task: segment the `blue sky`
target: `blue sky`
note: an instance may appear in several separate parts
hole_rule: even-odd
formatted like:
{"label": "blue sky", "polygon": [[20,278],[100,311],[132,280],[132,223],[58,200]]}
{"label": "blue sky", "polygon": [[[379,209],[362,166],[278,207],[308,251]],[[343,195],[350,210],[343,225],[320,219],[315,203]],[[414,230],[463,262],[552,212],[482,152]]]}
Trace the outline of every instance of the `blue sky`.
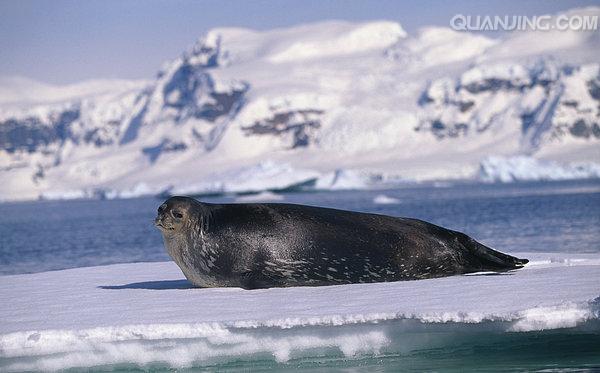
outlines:
{"label": "blue sky", "polygon": [[201,1],[179,0],[82,0],[0,0],[0,75],[20,75],[51,83],[68,83],[94,78],[152,78],[163,61],[176,57],[208,29],[219,26],[232,26],[267,29],[329,19],[338,19],[354,21],[381,19],[399,21],[410,34],[425,25],[446,25],[454,14],[509,15],[528,15],[552,13],[566,9],[595,4],[600,4],[600,0],[592,1],[575,0],[569,1],[473,1],[469,0],[445,1],[344,0],[238,0],[205,0]]}

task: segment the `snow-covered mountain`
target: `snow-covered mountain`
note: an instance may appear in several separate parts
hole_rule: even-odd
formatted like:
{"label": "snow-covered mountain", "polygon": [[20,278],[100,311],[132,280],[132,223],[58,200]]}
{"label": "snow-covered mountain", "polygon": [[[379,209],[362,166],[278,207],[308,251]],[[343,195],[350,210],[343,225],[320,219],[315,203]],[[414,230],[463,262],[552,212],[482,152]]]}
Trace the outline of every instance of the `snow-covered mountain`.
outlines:
{"label": "snow-covered mountain", "polygon": [[[499,181],[534,178],[600,177],[600,37],[598,31],[523,31],[492,37],[429,26],[410,36],[395,22],[352,23],[333,21],[265,31],[225,28],[213,29],[179,57],[164,64],[155,78],[147,81],[92,81],[58,88],[21,78],[0,78],[0,200],[92,196],[123,197],[164,192],[187,193],[284,189],[298,184],[318,188],[359,188],[394,184],[407,180],[472,179]],[[598,7],[570,11],[574,14],[599,15]]]}

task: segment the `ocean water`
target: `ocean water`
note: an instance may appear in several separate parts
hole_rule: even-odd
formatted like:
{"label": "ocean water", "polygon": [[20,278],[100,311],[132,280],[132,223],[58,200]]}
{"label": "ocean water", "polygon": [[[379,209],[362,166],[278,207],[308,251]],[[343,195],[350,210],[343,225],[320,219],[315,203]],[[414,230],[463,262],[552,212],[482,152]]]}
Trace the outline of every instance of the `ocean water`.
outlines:
{"label": "ocean water", "polygon": [[[227,332],[244,334],[238,342],[206,337],[128,340],[112,342],[109,347],[88,343],[66,352],[52,352],[52,342],[48,356],[25,350],[11,352],[8,339],[0,339],[0,370],[51,370],[81,365],[87,371],[285,371],[289,370],[354,372],[371,371],[385,372],[408,371],[600,371],[600,277],[596,297],[589,311],[597,315],[572,327],[534,328],[523,331],[512,331],[508,319],[433,323],[407,318],[329,326],[307,325],[284,328],[255,327]],[[504,252],[574,254],[591,254],[590,258],[600,258],[600,180],[489,185],[453,184],[399,188],[393,190],[290,193],[283,195],[283,202],[307,204],[417,218],[466,233],[484,243]],[[94,201],[47,201],[0,204],[0,289],[5,275],[24,274],[117,263],[168,261],[159,232],[153,225],[153,218],[162,200],[153,197],[126,200]],[[284,360],[268,352],[227,356],[227,351],[268,343],[291,353]],[[170,356],[221,356],[174,366],[157,357],[166,354]],[[131,295],[148,300],[147,291],[159,300],[164,292],[133,288]],[[207,202],[236,202],[235,196],[202,198]],[[335,341],[362,349],[364,353],[348,354]],[[97,365],[84,361],[94,355],[96,347],[103,354]],[[144,363],[122,363],[125,351]],[[375,342],[383,337],[381,348],[369,348],[371,336]],[[19,284],[19,277],[9,276],[12,284]],[[95,305],[89,311],[105,316]],[[76,303],[55,306],[78,307]],[[62,276],[49,276],[59,282]],[[378,293],[382,287],[369,287]],[[116,290],[105,290],[111,297]],[[493,277],[487,277],[488,283],[494,283]],[[500,297],[511,293],[507,288]],[[171,294],[184,290],[170,289]]]}
{"label": "ocean water", "polygon": [[[505,252],[549,252],[594,253],[600,252],[600,180],[589,181],[477,185],[450,185],[411,187],[382,191],[352,191],[295,193],[285,194],[282,202],[305,204],[418,218],[452,229],[461,231],[489,246]],[[163,201],[154,197],[122,200],[50,201],[0,204],[0,274],[31,273],[69,268],[131,262],[170,260],[163,247],[161,235],[153,225],[156,209]],[[201,198],[207,202],[235,202],[235,197]],[[379,204],[374,202],[381,195],[396,199],[396,204]]]}

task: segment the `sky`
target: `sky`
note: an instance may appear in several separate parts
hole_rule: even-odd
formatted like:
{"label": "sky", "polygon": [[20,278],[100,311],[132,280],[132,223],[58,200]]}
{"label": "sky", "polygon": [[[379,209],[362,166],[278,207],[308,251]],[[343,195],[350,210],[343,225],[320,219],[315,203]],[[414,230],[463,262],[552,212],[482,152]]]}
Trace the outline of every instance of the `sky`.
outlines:
{"label": "sky", "polygon": [[333,19],[350,21],[389,20],[400,22],[408,34],[414,34],[421,26],[432,25],[446,26],[455,14],[488,15],[537,15],[554,13],[562,10],[591,5],[600,5],[600,0],[548,1],[544,0],[518,1],[501,0],[487,1],[460,0],[456,1],[342,0],[206,0],[199,1],[183,0],[0,0],[0,76],[22,76],[53,84],[66,84],[89,79],[106,78],[151,79],[164,61],[175,58],[210,28],[232,26],[262,30]]}

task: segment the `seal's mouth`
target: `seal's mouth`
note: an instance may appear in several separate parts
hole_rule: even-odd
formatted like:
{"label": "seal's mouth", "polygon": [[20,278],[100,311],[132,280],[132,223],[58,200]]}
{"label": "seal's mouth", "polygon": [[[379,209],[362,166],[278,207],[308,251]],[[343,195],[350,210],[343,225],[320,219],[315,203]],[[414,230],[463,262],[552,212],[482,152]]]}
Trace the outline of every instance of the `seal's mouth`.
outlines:
{"label": "seal's mouth", "polygon": [[154,221],[154,225],[158,228],[164,230],[174,230],[174,227],[169,227],[164,225],[162,219],[161,220],[158,216]]}

